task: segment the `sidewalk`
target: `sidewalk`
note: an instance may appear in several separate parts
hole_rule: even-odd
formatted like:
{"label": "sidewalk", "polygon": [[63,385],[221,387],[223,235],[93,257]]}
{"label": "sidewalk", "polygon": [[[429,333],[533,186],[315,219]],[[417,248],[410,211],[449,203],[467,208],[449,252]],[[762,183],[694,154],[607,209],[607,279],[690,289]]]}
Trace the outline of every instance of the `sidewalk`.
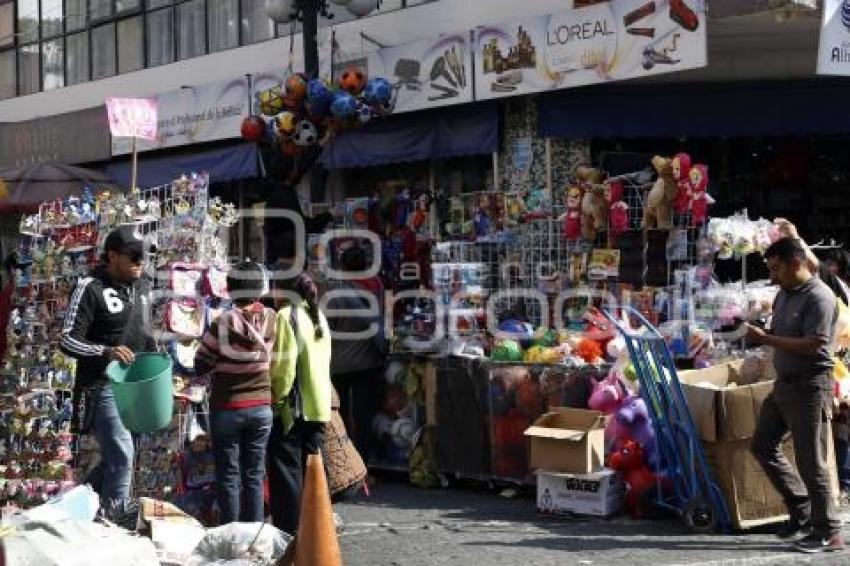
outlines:
{"label": "sidewalk", "polygon": [[[801,564],[836,565],[850,563],[850,553],[812,557],[792,551],[766,529],[744,535],[694,536],[677,521],[634,521],[622,515],[609,520],[542,518],[535,513],[533,499],[525,496],[508,499],[493,493],[469,490],[424,490],[384,480],[374,486],[371,498],[361,496],[334,506],[344,523],[340,541],[346,566],[379,566],[450,565],[467,566],[500,565],[535,566],[649,564],[656,566],[679,565],[718,565]],[[844,507],[841,512],[845,539],[850,539],[850,508]]]}

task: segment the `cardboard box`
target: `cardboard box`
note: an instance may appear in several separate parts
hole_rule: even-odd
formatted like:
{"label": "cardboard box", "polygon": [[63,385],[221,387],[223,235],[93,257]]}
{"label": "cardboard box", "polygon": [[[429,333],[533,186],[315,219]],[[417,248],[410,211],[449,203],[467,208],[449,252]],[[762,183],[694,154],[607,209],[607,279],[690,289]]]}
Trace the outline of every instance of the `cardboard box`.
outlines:
{"label": "cardboard box", "polygon": [[746,385],[739,385],[741,362],[730,362],[705,369],[679,372],[679,378],[698,433],[702,440],[708,442],[745,440],[753,437],[761,405],[773,389],[773,381],[756,382]]}
{"label": "cardboard box", "polygon": [[601,412],[569,408],[558,408],[541,416],[523,433],[530,438],[530,467],[555,472],[564,472],[578,474],[590,474],[600,471],[604,465],[604,431],[606,424],[606,416]]}
{"label": "cardboard box", "polygon": [[571,474],[542,471],[537,473],[537,509],[539,513],[557,515],[570,515],[575,514],[607,517],[620,510],[625,492],[625,487],[618,474],[608,468],[594,474]]}

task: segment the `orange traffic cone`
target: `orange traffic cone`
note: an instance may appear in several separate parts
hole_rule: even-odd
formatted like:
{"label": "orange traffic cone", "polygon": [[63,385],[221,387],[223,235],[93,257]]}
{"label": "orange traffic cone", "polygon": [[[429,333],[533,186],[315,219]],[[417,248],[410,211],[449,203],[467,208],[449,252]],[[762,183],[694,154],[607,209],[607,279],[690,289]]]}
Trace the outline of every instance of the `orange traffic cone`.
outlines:
{"label": "orange traffic cone", "polygon": [[320,454],[308,455],[301,503],[300,518],[294,562],[295,566],[342,566],[341,554],[322,458]]}

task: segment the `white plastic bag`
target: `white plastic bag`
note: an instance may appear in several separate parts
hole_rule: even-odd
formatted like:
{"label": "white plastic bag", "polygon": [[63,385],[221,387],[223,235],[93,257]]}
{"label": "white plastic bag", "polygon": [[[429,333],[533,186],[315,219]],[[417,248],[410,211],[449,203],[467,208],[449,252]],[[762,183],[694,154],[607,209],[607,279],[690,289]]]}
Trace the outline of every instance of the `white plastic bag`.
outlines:
{"label": "white plastic bag", "polygon": [[185,566],[219,565],[238,566],[273,565],[285,552],[292,539],[291,536],[270,525],[261,523],[232,523],[214,529],[210,529],[195,549]]}

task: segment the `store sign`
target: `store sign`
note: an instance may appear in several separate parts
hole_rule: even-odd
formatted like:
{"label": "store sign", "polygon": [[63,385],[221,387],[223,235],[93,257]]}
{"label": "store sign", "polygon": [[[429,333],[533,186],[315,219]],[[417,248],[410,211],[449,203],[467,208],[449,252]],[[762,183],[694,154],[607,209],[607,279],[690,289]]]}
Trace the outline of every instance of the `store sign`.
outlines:
{"label": "store sign", "polygon": [[157,137],[157,100],[151,99],[108,98],[106,102],[111,134],[115,137],[129,137],[155,141]]}
{"label": "store sign", "polygon": [[850,0],[825,0],[824,4],[817,65],[817,74],[826,75],[850,75]]}
{"label": "store sign", "polygon": [[45,162],[54,161],[70,164],[77,164],[107,160],[111,158],[110,136],[106,111],[103,107],[99,107],[50,117],[18,122],[0,124],[0,167],[21,167]]}
{"label": "store sign", "polygon": [[[139,150],[144,151],[240,137],[240,124],[249,111],[250,90],[246,77],[230,81],[194,87],[187,87],[180,90],[159,95],[155,97],[158,109],[157,126],[157,135],[153,141],[143,141],[139,143]],[[114,137],[112,143],[112,155],[123,155],[132,152],[132,139]]]}
{"label": "store sign", "polygon": [[706,4],[704,0],[663,2],[642,0],[613,0],[580,7],[560,14],[534,17],[518,22],[477,29],[474,37],[476,80],[476,99],[481,100],[526,94],[636,78],[702,67],[707,64],[706,34]]}
{"label": "store sign", "polygon": [[337,77],[347,67],[355,64],[364,68],[370,77],[384,77],[396,86],[397,96],[394,113],[398,113],[470,102],[474,100],[471,64],[472,60],[469,32],[462,32],[393,47],[384,48],[365,55],[360,59],[335,65],[334,72]]}

